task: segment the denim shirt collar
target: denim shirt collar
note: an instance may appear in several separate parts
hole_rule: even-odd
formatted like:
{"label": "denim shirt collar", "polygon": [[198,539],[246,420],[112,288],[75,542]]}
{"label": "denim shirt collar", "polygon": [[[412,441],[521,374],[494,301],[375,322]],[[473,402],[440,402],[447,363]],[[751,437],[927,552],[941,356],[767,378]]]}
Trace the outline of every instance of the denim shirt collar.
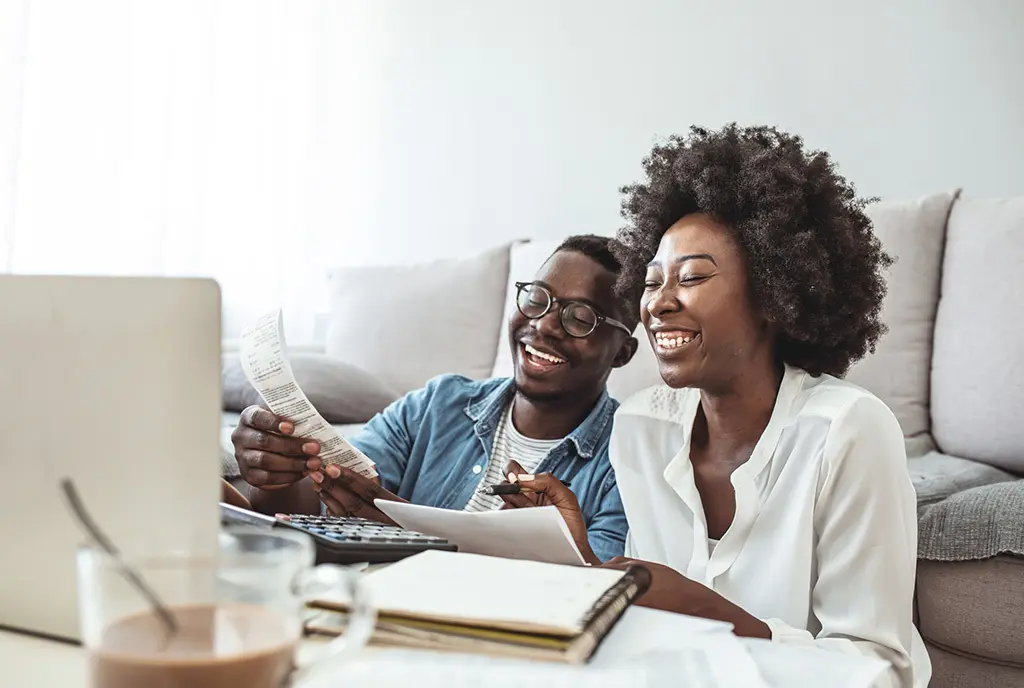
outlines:
{"label": "denim shirt collar", "polygon": [[[487,437],[494,433],[503,412],[515,393],[514,378],[509,378],[491,391],[470,400],[465,410],[466,415],[473,421],[475,434],[481,438]],[[615,405],[609,396],[607,390],[603,390],[601,395],[589,414],[566,438],[573,444],[577,453],[581,458],[588,459],[592,458],[614,415]]]}

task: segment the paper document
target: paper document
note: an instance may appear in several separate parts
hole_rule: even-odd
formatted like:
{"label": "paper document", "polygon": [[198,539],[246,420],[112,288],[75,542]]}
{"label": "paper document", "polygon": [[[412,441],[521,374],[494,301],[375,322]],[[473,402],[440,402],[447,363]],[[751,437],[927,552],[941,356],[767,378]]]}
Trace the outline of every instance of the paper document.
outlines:
{"label": "paper document", "polygon": [[457,546],[460,552],[569,565],[583,565],[584,561],[562,517],[554,506],[479,512],[443,509],[377,499],[374,504],[402,527],[425,534],[444,538]]}
{"label": "paper document", "polygon": [[276,309],[258,319],[241,333],[241,366],[247,378],[275,414],[292,422],[295,426],[295,436],[315,440],[320,444],[321,450],[319,455],[325,464],[339,464],[369,478],[378,476],[374,464],[368,457],[350,444],[319,414],[297,384],[288,359],[284,335],[281,309]]}

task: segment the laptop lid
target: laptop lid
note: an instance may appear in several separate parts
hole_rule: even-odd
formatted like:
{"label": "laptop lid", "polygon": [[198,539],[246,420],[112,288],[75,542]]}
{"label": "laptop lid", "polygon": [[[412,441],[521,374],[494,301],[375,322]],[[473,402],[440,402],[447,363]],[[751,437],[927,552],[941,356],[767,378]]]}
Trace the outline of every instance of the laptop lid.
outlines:
{"label": "laptop lid", "polygon": [[20,276],[0,275],[0,464],[4,487],[0,508],[0,626],[78,640],[75,552],[86,539],[70,516],[58,488],[60,478],[70,476],[95,519],[127,557],[184,547],[213,550],[219,525],[219,431],[221,404],[220,293],[216,282],[206,279]]}

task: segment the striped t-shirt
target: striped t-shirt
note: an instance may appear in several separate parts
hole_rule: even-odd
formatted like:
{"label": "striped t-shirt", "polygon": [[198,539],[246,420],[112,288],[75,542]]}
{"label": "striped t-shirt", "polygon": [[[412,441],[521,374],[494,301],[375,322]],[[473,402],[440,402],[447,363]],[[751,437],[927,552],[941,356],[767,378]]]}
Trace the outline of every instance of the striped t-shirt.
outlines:
{"label": "striped t-shirt", "polygon": [[490,460],[477,489],[473,494],[465,508],[466,511],[476,512],[500,509],[505,504],[500,496],[487,495],[482,492],[486,486],[499,483],[507,479],[505,468],[510,460],[516,460],[527,473],[534,473],[551,450],[563,441],[562,439],[541,440],[525,437],[516,430],[511,419],[512,403],[508,403],[504,411],[495,433]]}

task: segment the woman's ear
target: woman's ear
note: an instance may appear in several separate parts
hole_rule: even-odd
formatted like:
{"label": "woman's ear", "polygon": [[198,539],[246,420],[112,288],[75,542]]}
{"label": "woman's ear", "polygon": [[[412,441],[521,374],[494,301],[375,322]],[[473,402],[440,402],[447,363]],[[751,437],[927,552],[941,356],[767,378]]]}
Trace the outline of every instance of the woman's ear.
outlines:
{"label": "woman's ear", "polygon": [[631,336],[624,341],[613,360],[612,367],[617,368],[624,366],[632,359],[636,352],[638,347],[638,340]]}

